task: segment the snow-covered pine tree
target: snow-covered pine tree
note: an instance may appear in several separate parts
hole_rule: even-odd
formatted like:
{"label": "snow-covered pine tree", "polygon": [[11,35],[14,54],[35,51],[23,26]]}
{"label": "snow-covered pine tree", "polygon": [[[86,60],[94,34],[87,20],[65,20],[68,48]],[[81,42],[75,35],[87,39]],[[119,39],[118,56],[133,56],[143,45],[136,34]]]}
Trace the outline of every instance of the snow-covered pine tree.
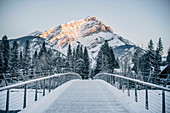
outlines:
{"label": "snow-covered pine tree", "polygon": [[76,72],[76,51],[77,50],[73,49],[73,56],[72,54],[73,58],[73,62],[72,63],[73,67],[73,71]]}
{"label": "snow-covered pine tree", "polygon": [[80,57],[77,61],[76,68],[76,72],[79,73],[82,78],[82,79],[86,79],[87,77],[85,67],[86,69],[86,66],[84,60],[81,58]]}
{"label": "snow-covered pine tree", "polygon": [[114,70],[115,62],[115,58],[113,50],[110,48],[108,43],[107,40],[105,42],[101,47],[98,53],[97,58],[97,62],[96,66],[95,73],[96,74],[100,72],[107,72],[112,73]]}
{"label": "snow-covered pine tree", "polygon": [[11,49],[10,56],[11,54],[10,59],[10,63],[9,61],[10,67],[10,77],[11,77],[13,81],[18,81],[19,77],[19,69],[20,71],[19,66],[19,59],[18,54],[19,56],[18,51],[18,44],[16,40],[15,42],[14,40],[13,45]]}
{"label": "snow-covered pine tree", "polygon": [[2,59],[3,57],[3,71],[2,69],[3,73],[7,73],[9,70],[9,61],[10,55],[9,56],[10,52],[9,42],[7,36],[5,36],[7,35],[3,36],[2,40],[1,44],[2,43],[1,47],[1,51],[3,56]]}
{"label": "snow-covered pine tree", "polygon": [[29,70],[31,62],[30,53],[30,43],[28,39],[25,43],[25,45],[23,51],[23,67],[24,71],[23,69],[24,75],[26,80],[30,78],[28,77],[29,75]]}
{"label": "snow-covered pine tree", "polygon": [[30,43],[28,39],[25,43],[25,46],[23,52],[23,68],[26,70],[28,70],[30,65],[30,58],[31,60],[30,55]]}
{"label": "snow-covered pine tree", "polygon": [[[44,73],[47,73],[48,68],[47,57],[47,50],[45,44],[45,42],[43,42],[42,46],[39,53],[38,57],[40,61],[39,64],[40,62],[40,68]],[[47,75],[48,74],[46,74],[46,75]]]}
{"label": "snow-covered pine tree", "polygon": [[138,76],[139,72],[139,64],[140,52],[141,52],[139,48],[138,47],[134,53],[132,61],[134,65],[133,68],[133,69]]}
{"label": "snow-covered pine tree", "polygon": [[50,71],[50,75],[51,74],[54,68],[54,62],[53,64],[54,59],[52,49],[50,47],[47,51],[47,58],[48,70]]}
{"label": "snow-covered pine tree", "polygon": [[19,63],[20,67],[19,65],[20,69],[23,69],[23,55],[22,51],[20,51],[19,58]]}
{"label": "snow-covered pine tree", "polygon": [[72,63],[73,65],[72,61],[73,63],[73,58],[72,54],[71,45],[69,44],[67,52],[67,59],[70,70],[72,70],[73,66]]}
{"label": "snow-covered pine tree", "polygon": [[87,77],[89,76],[90,68],[90,62],[87,48],[85,46],[84,50],[84,54],[83,57],[84,55],[85,68],[85,73]]}
{"label": "snow-covered pine tree", "polygon": [[160,71],[160,66],[162,62],[163,47],[163,46],[161,38],[159,38],[159,41],[158,41],[156,50],[155,54],[155,58],[154,62],[155,60],[154,65],[154,76],[155,80],[154,78],[153,83],[158,84],[159,84],[160,77],[159,79],[158,75],[161,70]]}
{"label": "snow-covered pine tree", "polygon": [[168,50],[167,60],[167,64],[170,65],[170,46]]}
{"label": "snow-covered pine tree", "polygon": [[109,67],[111,73],[115,72],[114,71],[114,68],[116,64],[115,60],[115,56],[112,48],[110,45],[109,52],[109,59],[108,59],[110,64]]}
{"label": "snow-covered pine tree", "polygon": [[0,79],[3,79],[3,76],[2,76],[4,64],[3,58],[2,47],[2,42],[0,42]]}

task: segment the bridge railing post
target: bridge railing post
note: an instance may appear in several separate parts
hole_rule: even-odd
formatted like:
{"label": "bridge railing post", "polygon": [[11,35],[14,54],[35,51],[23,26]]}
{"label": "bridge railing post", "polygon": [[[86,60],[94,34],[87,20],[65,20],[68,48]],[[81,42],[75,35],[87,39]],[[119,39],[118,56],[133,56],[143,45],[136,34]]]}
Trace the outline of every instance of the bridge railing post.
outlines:
{"label": "bridge railing post", "polygon": [[27,88],[25,87],[27,87],[25,83],[24,88],[24,99],[23,108],[27,107],[26,106],[26,96]]}
{"label": "bridge railing post", "polygon": [[56,82],[54,77],[53,80],[53,91],[55,88],[55,82]]}
{"label": "bridge railing post", "polygon": [[135,81],[135,101],[137,102],[138,101],[137,96],[137,83]]}
{"label": "bridge railing post", "polygon": [[127,91],[129,97],[130,95],[130,91],[129,84],[129,80],[127,80]]}
{"label": "bridge railing post", "polygon": [[121,79],[122,83],[122,92],[124,92],[124,79]]}
{"label": "bridge railing post", "polygon": [[49,92],[51,92],[51,77],[49,80]]}
{"label": "bridge railing post", "polygon": [[36,80],[36,84],[35,95],[35,101],[37,101],[37,92],[38,82]]}
{"label": "bridge railing post", "polygon": [[148,88],[149,87],[145,86],[146,91],[145,100],[145,107],[148,111],[149,108],[148,101]]}
{"label": "bridge railing post", "polygon": [[[9,109],[9,94],[10,90],[8,89],[7,88],[7,92],[6,103],[6,113],[8,113]],[[8,82],[7,81],[4,73],[2,74],[5,82],[5,85],[8,86]]]}
{"label": "bridge railing post", "polygon": [[45,78],[43,81],[43,96],[45,96]]}
{"label": "bridge railing post", "polygon": [[165,90],[162,90],[162,113],[166,113],[165,106]]}

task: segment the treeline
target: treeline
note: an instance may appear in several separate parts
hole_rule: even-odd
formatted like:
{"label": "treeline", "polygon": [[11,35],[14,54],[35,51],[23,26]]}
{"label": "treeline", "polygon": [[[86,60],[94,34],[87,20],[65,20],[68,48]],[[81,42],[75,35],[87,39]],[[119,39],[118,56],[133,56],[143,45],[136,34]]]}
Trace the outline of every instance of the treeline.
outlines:
{"label": "treeline", "polygon": [[[163,50],[163,46],[161,38],[159,38],[159,41],[158,41],[156,49],[154,49],[154,44],[152,40],[149,41],[148,47],[146,51],[144,52],[143,52],[138,48],[134,54],[133,60],[132,61],[134,64],[133,69],[138,76],[139,78],[137,79],[142,79],[142,80],[151,82],[155,84],[159,84],[160,80],[159,74],[161,71],[160,67],[165,65],[170,64],[170,48],[168,51],[167,61],[162,61]],[[150,79],[149,77],[150,75]]]}
{"label": "treeline", "polygon": [[105,42],[101,47],[98,53],[96,61],[97,61],[95,70],[94,71],[94,75],[98,74],[96,73],[105,72],[112,73],[114,72],[114,68],[119,68],[119,64],[118,61],[119,63],[118,59],[115,59],[115,54],[114,56],[113,48],[110,46],[109,45],[107,39]]}
{"label": "treeline", "polygon": [[87,48],[82,46],[79,44],[78,43],[77,47],[72,50],[71,47],[71,45],[68,46],[66,61],[67,71],[75,72],[80,74],[82,78],[83,79],[87,79],[89,78],[90,68],[90,62]]}
{"label": "treeline", "polygon": [[[19,51],[19,49],[17,41],[14,41],[10,48],[9,42],[7,36],[5,36],[1,39],[3,40],[0,43],[0,79],[2,80],[3,78],[2,73],[5,73],[6,76],[9,80],[9,82],[13,82],[23,80],[23,79],[27,80],[33,78],[35,78],[41,76],[46,76],[50,73],[54,72],[55,71],[57,73],[63,72],[65,65],[66,59],[59,54],[54,54],[54,53],[51,48],[46,48],[45,43],[44,41],[39,51],[36,50],[33,54],[34,55],[31,55],[30,44],[29,40],[25,41],[25,45],[23,48],[23,50]],[[35,75],[34,73],[36,73],[36,77]],[[24,74],[24,76],[21,75]]]}

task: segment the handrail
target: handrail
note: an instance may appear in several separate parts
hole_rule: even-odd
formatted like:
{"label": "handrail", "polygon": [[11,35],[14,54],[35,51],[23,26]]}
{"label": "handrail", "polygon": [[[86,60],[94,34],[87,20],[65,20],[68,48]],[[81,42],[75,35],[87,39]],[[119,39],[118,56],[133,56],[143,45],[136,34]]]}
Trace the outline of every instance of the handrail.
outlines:
{"label": "handrail", "polygon": [[94,76],[94,80],[97,76],[102,75],[106,75],[118,77],[124,79],[128,80],[139,83],[145,85],[153,87],[167,91],[169,91],[170,93],[170,88],[165,87],[154,84],[142,81],[135,79],[123,76],[114,74],[106,73],[100,73]]}
{"label": "handrail", "polygon": [[61,74],[57,74],[50,76],[43,77],[31,80],[19,83],[7,86],[1,87],[0,90],[1,91],[9,89],[16,87],[26,85],[24,84],[28,84],[34,82],[43,80],[55,77],[59,77],[63,75],[76,75],[80,77],[81,80],[81,76],[79,74],[75,73],[59,73]]}

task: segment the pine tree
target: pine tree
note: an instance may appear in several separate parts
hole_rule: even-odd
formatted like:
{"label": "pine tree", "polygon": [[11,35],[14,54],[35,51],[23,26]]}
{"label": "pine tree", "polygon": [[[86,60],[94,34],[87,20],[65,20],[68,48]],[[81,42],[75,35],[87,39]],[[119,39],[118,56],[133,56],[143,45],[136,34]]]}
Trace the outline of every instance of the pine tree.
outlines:
{"label": "pine tree", "polygon": [[19,75],[19,64],[18,49],[18,45],[17,41],[14,41],[13,43],[13,47],[11,49],[10,66],[10,76],[11,76],[13,80],[18,80],[19,78],[18,79]]}
{"label": "pine tree", "polygon": [[84,60],[81,58],[80,57],[77,61],[76,68],[76,72],[79,73],[82,78],[82,79],[86,79],[87,77],[85,69],[86,67]]}
{"label": "pine tree", "polygon": [[113,50],[111,47],[109,47],[107,40],[105,42],[101,47],[98,53],[97,58],[97,62],[96,66],[95,73],[96,74],[100,72],[108,72],[113,73],[115,64],[115,58]]}
{"label": "pine tree", "polygon": [[2,75],[4,66],[3,67],[4,63],[3,58],[2,47],[2,43],[0,41],[0,79],[4,78],[3,77]]}
{"label": "pine tree", "polygon": [[36,69],[37,71],[37,65],[38,55],[37,50],[36,50],[33,55],[32,62],[32,64],[35,70]]}
{"label": "pine tree", "polygon": [[40,61],[40,67],[42,71],[46,72],[48,69],[47,56],[47,50],[45,44],[45,42],[43,42],[43,43],[38,56]]}
{"label": "pine tree", "polygon": [[73,60],[72,64],[73,66],[73,71],[76,72],[76,52],[74,48],[73,50]]}
{"label": "pine tree", "polygon": [[167,60],[167,64],[170,65],[170,46],[168,50]]}
{"label": "pine tree", "polygon": [[154,50],[154,47],[152,39],[149,41],[148,48],[151,52],[152,51]]}
{"label": "pine tree", "polygon": [[23,52],[23,68],[26,70],[28,70],[30,65],[30,58],[31,60],[30,55],[30,44],[28,39],[25,43],[25,46]]}
{"label": "pine tree", "polygon": [[67,52],[67,59],[69,66],[69,67],[72,71],[72,60],[73,62],[72,54],[71,45],[69,44]]}
{"label": "pine tree", "polygon": [[23,69],[23,56],[22,51],[20,51],[19,58],[19,63],[20,67],[19,65],[20,69]]}
{"label": "pine tree", "polygon": [[115,72],[114,71],[114,69],[116,62],[115,61],[115,57],[112,47],[110,47],[109,50],[110,51],[109,54],[109,68],[111,73]]}
{"label": "pine tree", "polygon": [[3,64],[4,62],[3,67],[3,73],[7,73],[9,68],[9,57],[10,59],[9,52],[10,51],[9,42],[7,36],[5,36],[7,35],[3,36],[2,40],[1,44],[2,43],[1,47],[3,58],[2,56],[3,60]]}
{"label": "pine tree", "polygon": [[84,53],[83,57],[84,55],[85,68],[85,74],[88,78],[89,75],[90,69],[90,62],[87,48],[85,46],[84,51]]}

